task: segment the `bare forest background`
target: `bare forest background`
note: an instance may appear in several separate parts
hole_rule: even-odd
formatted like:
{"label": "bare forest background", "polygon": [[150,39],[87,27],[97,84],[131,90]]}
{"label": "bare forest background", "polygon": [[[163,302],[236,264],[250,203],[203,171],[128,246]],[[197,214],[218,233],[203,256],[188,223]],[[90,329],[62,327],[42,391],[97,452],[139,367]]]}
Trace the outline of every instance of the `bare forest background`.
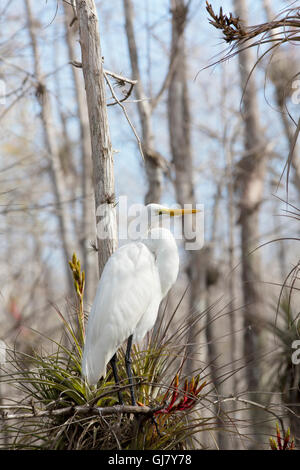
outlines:
{"label": "bare forest background", "polygon": [[[197,369],[209,380],[213,390],[210,405],[203,407],[201,417],[214,416],[214,427],[199,433],[193,447],[231,449],[266,448],[278,421],[285,431],[289,426],[296,445],[300,445],[299,401],[299,366],[292,363],[293,343],[299,336],[298,317],[299,308],[298,283],[300,187],[300,150],[295,138],[299,115],[299,36],[264,54],[277,35],[285,33],[284,28],[266,31],[258,47],[248,47],[248,41],[239,53],[223,61],[231,46],[224,41],[220,24],[216,28],[203,0],[133,0],[97,1],[102,60],[98,65],[104,88],[94,89],[79,41],[84,41],[84,13],[78,14],[79,2],[64,1],[0,0],[0,75],[2,96],[0,103],[0,339],[9,347],[30,355],[38,348],[47,348],[44,336],[64,342],[61,320],[55,310],[74,316],[74,289],[69,262],[75,251],[86,274],[84,312],[88,316],[101,270],[116,245],[115,239],[97,249],[95,203],[104,202],[116,210],[119,196],[127,195],[128,203],[205,204],[205,246],[198,252],[186,252],[179,242],[181,265],[178,281],[161,308],[160,314],[170,318],[176,308],[178,317],[188,318],[186,376],[191,377]],[[281,0],[214,0],[211,7],[218,15],[221,5],[224,13],[241,18],[243,26],[263,24],[284,15],[288,8],[298,8],[300,3]],[[0,382],[0,406],[8,406],[9,386]],[[90,136],[90,121],[96,122],[95,132],[109,137],[104,143]],[[106,151],[102,167],[97,170],[96,153]],[[108,104],[96,110],[97,91]],[[10,439],[6,435],[3,446],[8,445]]]}

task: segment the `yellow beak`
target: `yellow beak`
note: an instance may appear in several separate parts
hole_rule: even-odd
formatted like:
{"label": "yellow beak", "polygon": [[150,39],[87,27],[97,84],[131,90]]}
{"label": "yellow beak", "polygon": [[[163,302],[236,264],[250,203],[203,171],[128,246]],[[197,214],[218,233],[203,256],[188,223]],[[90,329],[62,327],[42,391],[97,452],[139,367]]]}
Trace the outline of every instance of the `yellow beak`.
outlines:
{"label": "yellow beak", "polygon": [[162,208],[158,210],[160,214],[167,214],[171,217],[178,216],[182,216],[186,214],[192,214],[196,213],[201,212],[200,210],[196,209],[174,209]]}

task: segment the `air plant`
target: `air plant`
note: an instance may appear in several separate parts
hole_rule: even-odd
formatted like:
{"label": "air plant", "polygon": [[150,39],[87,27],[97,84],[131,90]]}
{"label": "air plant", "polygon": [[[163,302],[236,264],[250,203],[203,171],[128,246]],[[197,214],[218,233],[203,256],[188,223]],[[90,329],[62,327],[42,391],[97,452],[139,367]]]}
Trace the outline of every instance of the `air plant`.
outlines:
{"label": "air plant", "polygon": [[294,439],[290,439],[290,429],[288,428],[286,432],[284,437],[281,437],[281,434],[280,429],[278,423],[276,423],[276,440],[272,437],[269,438],[269,441],[271,450],[294,450],[295,448],[295,444]]}
{"label": "air plant", "polygon": [[177,411],[181,411],[188,410],[192,409],[196,403],[199,394],[204,387],[208,383],[205,381],[198,387],[200,376],[199,374],[196,378],[196,380],[193,376],[189,383],[188,377],[185,379],[183,391],[179,390],[179,376],[177,373],[173,382],[174,384],[172,388],[169,388],[164,396],[162,401],[164,405],[163,407],[155,412],[155,415],[173,413]]}
{"label": "air plant", "polygon": [[[271,48],[286,42],[299,40],[300,22],[299,7],[292,7],[286,9],[272,21],[252,26],[245,26],[242,18],[236,17],[231,13],[228,15],[224,14],[221,6],[219,14],[214,11],[211,4],[207,1],[206,4],[206,9],[210,17],[209,21],[215,28],[220,29],[223,33],[225,41],[229,43],[235,42],[240,45],[258,37],[262,38],[256,42],[249,43],[250,47],[267,43],[271,43]],[[273,31],[273,35],[269,33]]]}
{"label": "air plant", "polygon": [[77,258],[76,253],[74,253],[72,259],[69,263],[73,276],[75,290],[78,300],[79,304],[78,315],[78,320],[79,332],[80,340],[82,345],[84,344],[85,334],[84,317],[83,298],[84,300],[85,277],[85,272],[81,271],[81,267],[80,262]]}

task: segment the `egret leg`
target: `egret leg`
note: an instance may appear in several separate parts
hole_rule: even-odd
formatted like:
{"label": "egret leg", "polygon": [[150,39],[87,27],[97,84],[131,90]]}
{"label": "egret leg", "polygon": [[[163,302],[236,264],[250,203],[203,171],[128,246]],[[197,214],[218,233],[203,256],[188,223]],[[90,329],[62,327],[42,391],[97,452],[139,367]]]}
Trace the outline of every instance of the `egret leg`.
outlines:
{"label": "egret leg", "polygon": [[134,393],[133,381],[132,377],[131,364],[132,362],[130,358],[131,346],[132,348],[133,335],[131,335],[128,339],[126,353],[125,357],[125,361],[126,369],[129,381],[130,388],[131,400],[133,406],[136,406],[136,401]]}
{"label": "egret leg", "polygon": [[[111,364],[115,381],[116,385],[119,387],[120,384],[118,375],[117,371],[116,360],[116,352],[110,361],[110,365]],[[118,395],[119,403],[120,405],[124,405],[124,404],[121,392],[122,391],[118,390]]]}

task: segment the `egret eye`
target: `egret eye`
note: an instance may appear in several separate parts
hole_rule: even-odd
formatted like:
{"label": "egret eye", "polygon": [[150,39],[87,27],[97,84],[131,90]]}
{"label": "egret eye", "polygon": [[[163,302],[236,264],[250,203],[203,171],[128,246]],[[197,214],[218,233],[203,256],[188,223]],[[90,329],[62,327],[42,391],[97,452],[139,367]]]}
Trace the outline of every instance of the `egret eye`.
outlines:
{"label": "egret eye", "polygon": [[160,209],[158,212],[158,215],[163,215],[163,213]]}

